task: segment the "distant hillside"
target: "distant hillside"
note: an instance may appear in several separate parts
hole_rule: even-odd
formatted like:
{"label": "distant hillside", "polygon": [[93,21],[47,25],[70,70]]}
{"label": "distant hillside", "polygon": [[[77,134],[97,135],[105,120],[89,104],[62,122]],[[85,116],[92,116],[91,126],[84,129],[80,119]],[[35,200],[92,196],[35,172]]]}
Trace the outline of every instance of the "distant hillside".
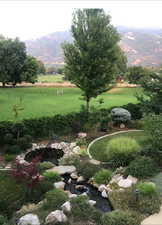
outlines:
{"label": "distant hillside", "polygon": [[[121,40],[119,44],[124,51],[128,59],[128,65],[157,66],[162,63],[162,29],[141,29],[125,27],[120,26],[117,29],[121,36]],[[55,32],[49,35],[34,40],[30,40],[26,41],[27,51],[29,54],[34,56],[41,60],[46,64],[63,64],[63,53],[61,48],[61,44],[65,41],[72,42],[72,37],[69,31],[63,32]]]}

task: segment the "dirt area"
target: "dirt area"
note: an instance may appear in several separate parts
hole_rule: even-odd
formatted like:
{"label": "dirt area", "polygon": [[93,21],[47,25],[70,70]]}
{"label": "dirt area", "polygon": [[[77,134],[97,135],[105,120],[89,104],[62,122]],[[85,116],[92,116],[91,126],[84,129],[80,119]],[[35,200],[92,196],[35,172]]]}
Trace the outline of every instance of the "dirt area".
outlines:
{"label": "dirt area", "polygon": [[[58,83],[60,82],[56,83],[57,82],[53,83],[38,83],[38,82],[34,84],[29,83],[25,83],[17,84],[17,87],[76,87],[75,85],[70,82],[66,81],[67,82]],[[118,83],[117,85],[116,83],[116,88],[131,87],[138,87],[139,85],[124,83]],[[116,91],[114,87],[111,91],[108,92],[113,93],[117,91],[117,89]],[[11,87],[10,85],[6,85],[6,87]],[[1,82],[0,85],[1,86],[2,86]]]}

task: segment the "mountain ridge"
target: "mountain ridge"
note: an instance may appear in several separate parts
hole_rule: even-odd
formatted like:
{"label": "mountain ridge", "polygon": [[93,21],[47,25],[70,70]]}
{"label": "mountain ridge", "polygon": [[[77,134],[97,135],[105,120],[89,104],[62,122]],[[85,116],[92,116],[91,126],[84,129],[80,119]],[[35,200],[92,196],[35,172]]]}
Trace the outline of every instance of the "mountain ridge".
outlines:
{"label": "mountain ridge", "polygon": [[[162,62],[162,28],[136,28],[130,27],[118,26],[117,29],[121,36],[121,40],[119,44],[125,53],[127,57],[128,61],[128,65],[156,66],[159,66]],[[25,41],[27,48],[27,53],[43,61],[47,65],[64,64],[63,56],[63,52],[61,46],[64,41],[71,42],[73,41],[70,31],[58,31],[33,40],[34,39]]]}

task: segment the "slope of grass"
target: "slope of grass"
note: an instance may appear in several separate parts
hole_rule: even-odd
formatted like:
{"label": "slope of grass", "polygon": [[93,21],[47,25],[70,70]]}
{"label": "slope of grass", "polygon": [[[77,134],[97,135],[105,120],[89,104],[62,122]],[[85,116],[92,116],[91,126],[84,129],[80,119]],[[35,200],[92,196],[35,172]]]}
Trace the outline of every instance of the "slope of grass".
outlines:
{"label": "slope of grass", "polygon": [[[0,88],[0,121],[5,120],[14,120],[13,109],[13,105],[19,103],[21,97],[22,103],[22,107],[25,110],[20,111],[18,119],[20,120],[26,118],[32,118],[46,116],[51,116],[57,114],[65,114],[74,111],[79,111],[81,105],[85,103],[81,98],[81,93],[80,89],[76,88],[63,88],[41,87],[43,88],[37,87],[21,87],[17,88]],[[99,106],[98,99],[103,98],[104,100],[102,107],[109,108],[107,107],[118,106],[123,105],[131,102],[133,103],[137,102],[135,95],[136,91],[141,92],[141,88],[116,88],[109,93],[105,93],[99,96],[91,101],[91,105],[95,106]],[[63,95],[57,95],[57,90],[63,89]]]}
{"label": "slope of grass", "polygon": [[141,145],[145,145],[143,144],[147,141],[147,137],[146,134],[142,131],[137,131],[139,132],[133,131],[130,132],[122,133],[111,136],[109,136],[95,142],[90,148],[90,153],[94,159],[99,160],[104,162],[106,158],[106,151],[109,140],[112,139],[117,138],[122,136],[123,137],[128,137],[133,138]]}

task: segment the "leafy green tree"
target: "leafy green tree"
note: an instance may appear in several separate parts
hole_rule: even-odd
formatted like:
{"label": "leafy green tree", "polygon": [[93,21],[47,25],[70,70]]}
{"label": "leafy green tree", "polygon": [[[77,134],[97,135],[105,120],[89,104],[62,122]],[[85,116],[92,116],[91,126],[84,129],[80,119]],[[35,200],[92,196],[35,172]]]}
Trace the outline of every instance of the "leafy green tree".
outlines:
{"label": "leafy green tree", "polygon": [[22,42],[17,38],[16,39],[0,38],[0,80],[3,84],[4,87],[6,83],[12,83],[13,86],[17,85],[16,84],[21,82],[21,75],[23,71],[25,61],[26,57],[26,48],[24,43]]}
{"label": "leafy green tree", "polygon": [[38,66],[39,66],[38,70],[38,74],[45,74],[46,73],[46,69],[44,64],[41,60],[37,60]]}
{"label": "leafy green tree", "polygon": [[89,104],[91,99],[95,97],[109,89],[111,83],[115,72],[115,64],[118,58],[117,44],[120,38],[116,30],[110,23],[110,16],[105,14],[104,9],[85,9],[81,10],[79,9],[74,12],[72,24],[71,29],[74,40],[74,43],[64,43],[63,47],[65,59],[65,74],[69,80],[82,90],[85,101],[86,99],[86,103],[87,113],[89,110]]}
{"label": "leafy green tree", "polygon": [[117,48],[118,54],[118,58],[116,64],[116,80],[119,80],[125,78],[127,70],[127,58],[124,53],[120,47]]}
{"label": "leafy green tree", "polygon": [[39,69],[40,69],[38,60],[34,57],[30,56],[27,56],[25,61],[23,71],[21,75],[21,80],[27,82],[31,83],[35,83],[37,78],[38,72],[39,74]]}
{"label": "leafy green tree", "polygon": [[159,114],[162,113],[162,73],[153,73],[148,77],[146,77],[146,78],[142,80],[141,85],[143,87],[144,95],[138,95],[137,98],[141,103],[142,107],[142,109],[145,113],[149,113],[154,112],[155,114]]}
{"label": "leafy green tree", "polygon": [[142,79],[145,79],[145,77],[149,76],[151,71],[148,69],[141,66],[131,66],[133,67],[129,67],[128,70],[127,78],[130,83],[137,84],[141,84]]}

